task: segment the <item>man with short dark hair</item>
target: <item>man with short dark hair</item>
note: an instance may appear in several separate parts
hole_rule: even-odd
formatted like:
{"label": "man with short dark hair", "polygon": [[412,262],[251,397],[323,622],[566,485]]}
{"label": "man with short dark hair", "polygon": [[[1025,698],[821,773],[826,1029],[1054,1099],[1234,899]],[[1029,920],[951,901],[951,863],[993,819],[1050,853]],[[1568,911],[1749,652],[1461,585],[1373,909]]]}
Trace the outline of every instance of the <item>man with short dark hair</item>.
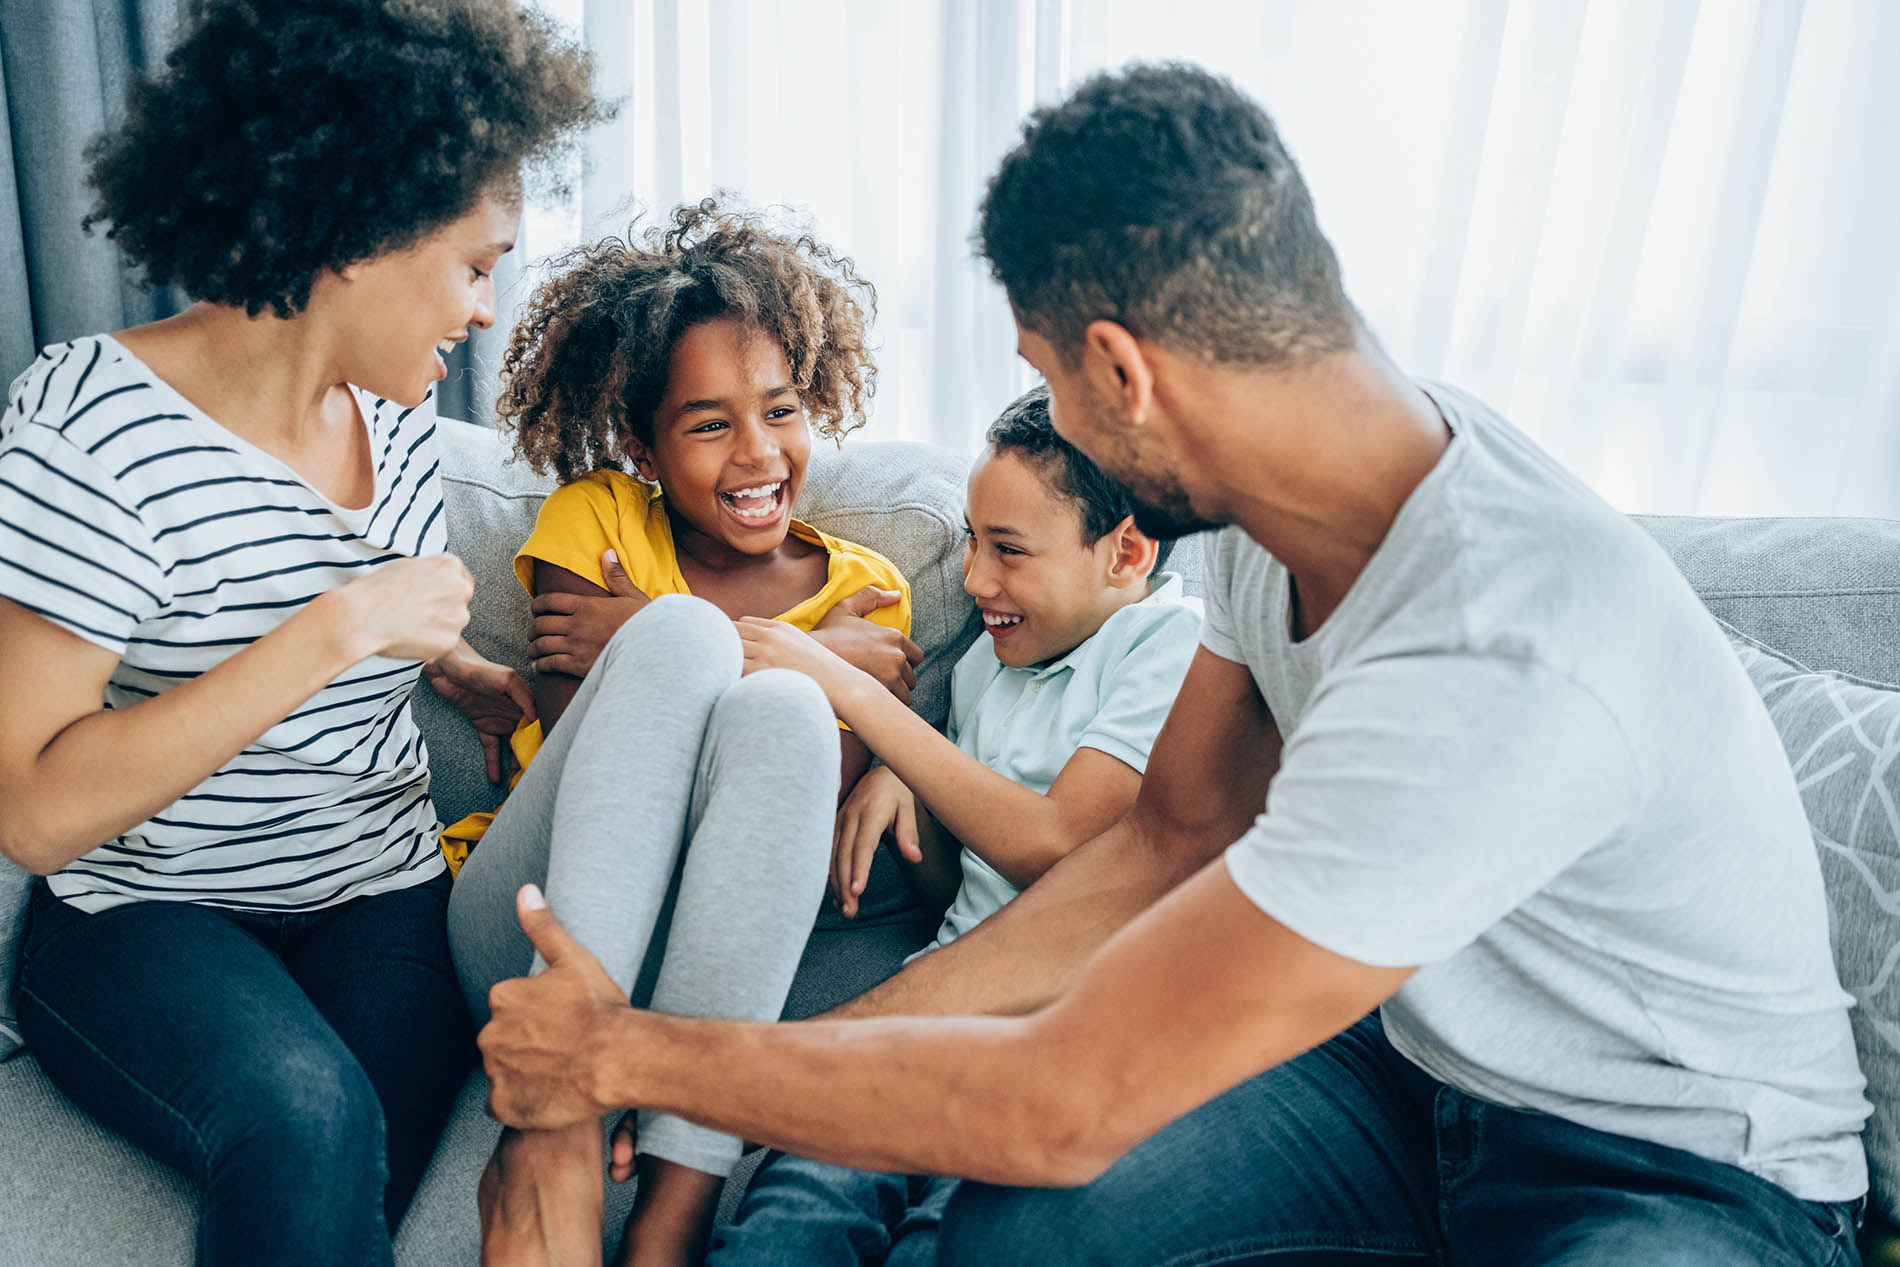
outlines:
{"label": "man with short dark hair", "polygon": [[1296,1261],[1617,1264],[1849,1263],[1867,1173],[1857,1134],[1869,1110],[1829,946],[1822,882],[1797,791],[1772,725],[1713,621],[1658,547],[1475,398],[1408,378],[1380,351],[1346,299],[1299,174],[1264,113],[1225,81],[1187,67],[1102,75],[1030,121],[987,194],[979,236],[1016,313],[1022,354],[1049,380],[1057,429],[1145,503],[1136,522],[1157,536],[1231,524],[1210,542],[1203,644],[1151,758],[1136,808],[979,928],[823,1022],[754,1026],[633,1013],[529,890],[521,918],[553,967],[499,988],[483,1047],[504,1121],[550,1127],[627,1103],[666,1109],[825,1161],[969,1176],[946,1216],[940,1262]]}

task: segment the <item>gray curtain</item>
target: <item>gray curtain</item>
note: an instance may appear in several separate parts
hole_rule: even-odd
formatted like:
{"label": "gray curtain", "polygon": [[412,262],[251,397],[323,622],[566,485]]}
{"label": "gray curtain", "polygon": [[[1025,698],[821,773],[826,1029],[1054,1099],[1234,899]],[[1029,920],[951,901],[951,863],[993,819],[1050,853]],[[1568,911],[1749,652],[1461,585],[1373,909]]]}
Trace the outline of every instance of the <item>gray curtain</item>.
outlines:
{"label": "gray curtain", "polygon": [[93,201],[84,179],[86,143],[122,116],[128,84],[135,73],[158,66],[177,29],[182,0],[0,0],[0,383],[10,382],[47,345],[91,332],[117,329],[174,313],[184,304],[180,295],[143,286],[102,232],[83,234],[80,223]]}
{"label": "gray curtain", "polygon": [[[123,117],[125,94],[134,73],[159,69],[190,0],[0,0],[0,389],[28,366],[42,347],[88,333],[121,329],[176,313],[189,302],[178,290],[145,286],[100,229],[86,235],[80,223],[94,201],[85,181],[84,148],[100,132]],[[477,331],[449,360],[449,377],[440,387],[438,411],[447,416],[492,423],[497,369],[521,286],[518,258],[511,254],[497,270],[498,320],[494,331]]]}

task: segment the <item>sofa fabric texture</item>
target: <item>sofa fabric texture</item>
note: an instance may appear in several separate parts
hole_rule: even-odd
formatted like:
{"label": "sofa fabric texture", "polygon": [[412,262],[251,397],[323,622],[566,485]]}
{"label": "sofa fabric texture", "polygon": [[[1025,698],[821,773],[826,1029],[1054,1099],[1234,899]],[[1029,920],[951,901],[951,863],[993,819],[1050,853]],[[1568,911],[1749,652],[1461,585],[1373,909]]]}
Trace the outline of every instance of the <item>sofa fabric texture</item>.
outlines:
{"label": "sofa fabric texture", "polygon": [[1731,642],[1766,706],[1787,751],[1811,827],[1825,881],[1834,954],[1842,985],[1856,999],[1850,1017],[1873,1114],[1863,1131],[1876,1207],[1891,1221],[1900,1221],[1900,1040],[1900,983],[1894,976],[1900,961],[1900,891],[1900,688],[1834,672],[1818,672],[1731,629]]}
{"label": "sofa fabric texture", "polygon": [[[1798,671],[1809,665],[1879,682],[1900,680],[1900,522],[1820,519],[1736,520],[1647,517],[1639,521],[1663,544],[1713,611]],[[190,1263],[196,1200],[191,1183],[104,1131],[58,1096],[26,1050],[0,1065],[0,1264]],[[876,547],[898,565],[912,586],[916,640],[927,650],[914,705],[928,719],[943,720],[949,667],[979,631],[973,607],[961,590],[962,502],[967,460],[926,446],[854,440],[838,452],[818,444],[796,514],[827,532]],[[449,541],[477,578],[468,641],[497,661],[523,668],[529,616],[509,563],[552,483],[507,460],[507,442],[490,429],[444,420],[439,432]],[[893,864],[881,857],[857,920],[821,912],[784,1012],[789,1017],[812,1015],[875,984],[934,933],[936,917],[916,904]],[[477,1069],[470,1077],[397,1241],[397,1261],[405,1267],[473,1262],[479,1250],[474,1184],[498,1129],[482,1111],[486,1082]],[[430,748],[435,806],[443,822],[495,805],[501,792],[487,783],[474,731],[421,684],[412,703]],[[1842,840],[1833,818],[1810,803],[1836,914],[1836,949],[1845,979],[1872,983],[1867,956],[1887,955],[1896,938],[1870,923],[1864,943],[1849,910],[1897,886],[1889,880],[1876,887],[1830,863],[1820,831]],[[12,1049],[7,1039],[26,875],[0,862],[0,1056]],[[1879,1047],[1861,1028],[1879,1019],[1871,1006],[1855,1018],[1864,1064],[1893,1060],[1900,1034],[1878,1029]],[[1188,539],[1168,564],[1199,591],[1198,542]],[[610,1192],[607,1228],[615,1233],[632,1197],[629,1184]],[[1892,1171],[1876,1164],[1876,1202],[1891,1210]],[[1881,1090],[1870,1089],[1879,1123],[1892,1110]],[[728,1213],[748,1167],[726,1189]],[[1900,870],[1889,845],[1883,862]]]}

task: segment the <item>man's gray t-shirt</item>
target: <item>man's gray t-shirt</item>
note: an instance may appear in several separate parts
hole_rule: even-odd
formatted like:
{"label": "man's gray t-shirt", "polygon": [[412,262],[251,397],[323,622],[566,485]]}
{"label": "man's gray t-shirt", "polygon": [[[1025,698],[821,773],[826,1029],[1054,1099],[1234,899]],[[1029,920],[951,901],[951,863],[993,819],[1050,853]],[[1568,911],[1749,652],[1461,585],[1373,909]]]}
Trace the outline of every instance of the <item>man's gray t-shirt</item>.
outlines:
{"label": "man's gray t-shirt", "polygon": [[1394,1048],[1439,1080],[1479,1097],[1736,1164],[1810,1200],[1850,1200],[1867,1190],[1859,1128],[1870,1111],[1831,954],[1820,869],[1790,768],[1768,716],[1716,624],[1658,546],[1479,401],[1447,387],[1427,386],[1454,436],[1342,603],[1310,638],[1291,640],[1288,572],[1235,528],[1210,544],[1204,646],[1250,668],[1286,742],[1264,813],[1225,856],[1232,879],[1267,914],[1322,948],[1369,965],[1423,965],[1381,1011]]}

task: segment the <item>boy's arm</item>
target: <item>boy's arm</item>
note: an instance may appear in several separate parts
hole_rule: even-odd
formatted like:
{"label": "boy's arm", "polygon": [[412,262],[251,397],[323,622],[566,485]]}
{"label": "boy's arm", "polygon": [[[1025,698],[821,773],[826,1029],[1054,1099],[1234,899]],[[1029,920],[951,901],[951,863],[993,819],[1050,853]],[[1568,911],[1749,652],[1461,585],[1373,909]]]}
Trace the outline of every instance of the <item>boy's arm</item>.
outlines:
{"label": "boy's arm", "polygon": [[955,838],[1020,890],[1077,846],[1108,828],[1132,807],[1140,786],[1141,774],[1120,760],[1093,748],[1081,748],[1070,758],[1046,794],[1038,793],[983,765],[867,679],[850,682],[833,701],[840,714]]}
{"label": "boy's arm", "polygon": [[862,893],[877,853],[888,836],[895,842],[894,852],[910,883],[926,904],[941,912],[951,904],[961,883],[960,844],[943,829],[896,774],[885,766],[868,772],[839,809],[834,835],[830,893],[847,919],[857,915],[857,897]]}
{"label": "boy's arm", "polygon": [[1074,847],[1105,829],[1132,806],[1141,775],[1123,761],[1091,748],[1076,752],[1046,796],[1014,782],[958,748],[867,674],[829,653],[808,636],[779,622],[745,619],[737,623],[747,650],[748,671],[769,665],[794,668],[817,679],[838,715],[962,843],[1018,888],[1025,888]]}
{"label": "boy's arm", "polygon": [[945,911],[954,900],[962,879],[959,859],[961,844],[951,833],[944,829],[927,807],[920,804],[916,818],[919,857],[914,860],[898,853],[902,869],[923,902],[937,911]]}
{"label": "boy's arm", "polygon": [[952,944],[914,961],[894,977],[827,1014],[833,1016],[1008,1014],[1033,1011],[1058,994],[1070,978],[1117,930],[1241,836],[1263,808],[1268,784],[1279,767],[1282,738],[1246,667],[1202,649],[1197,654],[1156,742],[1133,811],[1060,862],[1047,876]]}
{"label": "boy's arm", "polygon": [[857,735],[841,729],[839,734],[841,755],[840,780],[837,801],[840,806],[855,788],[870,766],[871,754],[864,742]]}
{"label": "boy's arm", "polygon": [[[868,585],[838,601],[810,632],[814,638],[843,660],[871,674],[907,706],[916,683],[916,667],[923,659],[923,651],[908,635],[907,609],[902,591]],[[893,608],[906,615],[895,624],[890,614]]]}

